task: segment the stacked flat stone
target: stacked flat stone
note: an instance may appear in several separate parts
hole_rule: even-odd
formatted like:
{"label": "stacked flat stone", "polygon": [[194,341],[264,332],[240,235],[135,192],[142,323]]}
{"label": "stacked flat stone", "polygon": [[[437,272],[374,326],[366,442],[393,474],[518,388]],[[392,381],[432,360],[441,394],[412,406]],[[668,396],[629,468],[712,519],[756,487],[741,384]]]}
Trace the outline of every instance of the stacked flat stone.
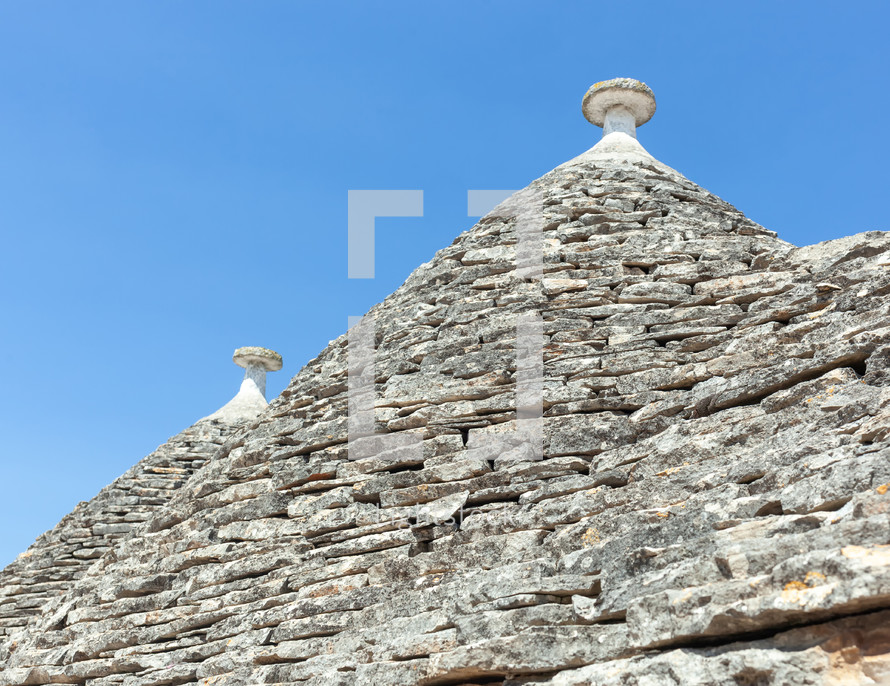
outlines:
{"label": "stacked flat stone", "polygon": [[[162,685],[545,684],[701,684],[880,683],[890,672],[890,547],[890,235],[878,231],[797,249],[646,153],[628,134],[616,130],[606,141],[534,182],[513,201],[542,194],[544,205],[544,276],[539,283],[515,274],[516,219],[490,214],[412,274],[401,288],[374,309],[377,335],[377,431],[422,436],[423,453],[396,463],[382,456],[350,461],[347,448],[348,337],[342,335],[304,368],[250,430],[227,443],[144,527],[101,558],[8,650],[0,684]],[[471,448],[476,436],[511,431],[515,423],[516,319],[521,312],[539,312],[544,322],[544,460],[481,460]]]}
{"label": "stacked flat stone", "polygon": [[[0,646],[9,641],[11,635],[29,625],[42,611],[48,601],[61,595],[100,557],[111,550],[120,540],[136,531],[150,518],[165,507],[174,494],[196,470],[200,469],[228,439],[244,431],[267,405],[264,397],[256,390],[245,402],[242,392],[220,410],[173,437],[135,465],[89,501],[80,503],[51,530],[43,534],[12,563],[0,572]],[[240,362],[239,353],[249,361],[258,356],[267,361],[267,369],[273,371],[281,368],[281,355],[263,348],[243,348],[235,351],[236,365]]]}
{"label": "stacked flat stone", "polygon": [[177,489],[219,449],[229,435],[246,427],[245,423],[228,424],[216,421],[202,421],[175,436],[120,477],[89,501],[80,503],[51,530],[43,534],[23,553],[0,573],[0,637],[6,637],[25,626],[39,614],[47,601],[63,593],[100,557],[114,546],[116,542],[138,528],[157,511],[165,506]]}

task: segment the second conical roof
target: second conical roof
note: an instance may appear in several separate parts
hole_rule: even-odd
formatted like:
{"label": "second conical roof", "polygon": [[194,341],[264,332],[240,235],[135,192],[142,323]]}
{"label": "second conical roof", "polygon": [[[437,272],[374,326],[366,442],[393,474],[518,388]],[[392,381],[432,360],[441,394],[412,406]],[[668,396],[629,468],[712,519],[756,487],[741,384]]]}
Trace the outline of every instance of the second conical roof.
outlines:
{"label": "second conical roof", "polygon": [[[624,673],[656,680],[682,660],[698,660],[687,674],[720,683],[745,674],[740,651],[715,660],[687,649],[691,641],[728,642],[881,606],[887,575],[886,556],[868,551],[885,540],[878,484],[890,477],[879,449],[890,439],[890,399],[881,385],[889,341],[887,236],[874,234],[798,250],[650,156],[627,133],[615,132],[612,139],[538,179],[416,270],[401,288],[374,309],[374,428],[378,434],[417,437],[419,449],[386,446],[357,461],[350,452],[350,345],[344,334],[301,371],[253,428],[192,478],[148,528],[104,557],[10,654],[7,684],[94,679],[97,684],[213,683],[398,684],[490,683],[495,678],[558,684],[613,683]],[[543,410],[541,455],[519,443],[487,453],[481,437],[509,437],[518,426],[516,384],[526,369],[517,350],[517,321],[540,316]],[[541,276],[515,268],[524,208],[540,204]],[[816,669],[819,657],[806,653],[795,662]],[[353,362],[353,388],[369,365]],[[878,619],[861,630],[881,631]]]}

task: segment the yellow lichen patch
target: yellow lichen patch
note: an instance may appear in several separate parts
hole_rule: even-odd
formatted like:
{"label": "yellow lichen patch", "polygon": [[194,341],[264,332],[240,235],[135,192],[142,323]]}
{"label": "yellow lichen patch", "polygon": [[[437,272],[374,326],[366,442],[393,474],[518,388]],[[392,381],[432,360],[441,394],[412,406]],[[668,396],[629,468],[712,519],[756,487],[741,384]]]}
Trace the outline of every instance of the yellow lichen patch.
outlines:
{"label": "yellow lichen patch", "polygon": [[581,539],[583,547],[591,547],[601,542],[601,536],[596,528],[591,527],[586,530]]}
{"label": "yellow lichen patch", "polygon": [[670,513],[668,512],[659,512],[655,515],[661,518],[668,518],[670,515]]}
{"label": "yellow lichen patch", "polygon": [[837,391],[837,387],[833,385],[829,387],[826,391],[806,400],[807,404],[815,400],[820,400],[832,397]]}
{"label": "yellow lichen patch", "polygon": [[808,571],[805,577],[805,582],[808,586],[812,587],[822,583],[828,578],[823,574],[819,572],[813,571]]}
{"label": "yellow lichen patch", "polygon": [[800,596],[801,592],[809,590],[825,582],[827,578],[824,574],[814,571],[809,571],[806,575],[804,581],[795,580],[791,581],[784,586],[782,594],[783,600],[791,602],[801,602],[802,600]]}
{"label": "yellow lichen patch", "polygon": [[669,468],[655,474],[655,476],[667,476],[675,473],[679,471],[684,467],[689,466],[690,463],[688,461],[684,461],[682,465],[677,466]]}
{"label": "yellow lichen patch", "polygon": [[852,559],[862,559],[869,563],[883,565],[890,565],[890,545],[880,545],[865,547],[852,545],[841,548],[841,553],[846,557]]}
{"label": "yellow lichen patch", "polygon": [[692,591],[689,589],[685,589],[682,594],[672,600],[672,604],[676,605],[686,601],[692,598]]}
{"label": "yellow lichen patch", "polygon": [[886,483],[879,486],[875,489],[876,491],[879,495],[883,495],[887,493],[888,489],[890,489],[890,483]]}
{"label": "yellow lichen patch", "polygon": [[171,467],[151,467],[146,469],[147,473],[164,474],[188,474],[187,470],[183,468]]}
{"label": "yellow lichen patch", "polygon": [[[811,602],[817,603],[832,593],[834,588],[834,584],[818,585],[814,587],[809,586],[804,582],[795,580],[786,584],[781,594],[781,600],[789,604],[805,605]],[[808,579],[813,572],[807,574]]]}

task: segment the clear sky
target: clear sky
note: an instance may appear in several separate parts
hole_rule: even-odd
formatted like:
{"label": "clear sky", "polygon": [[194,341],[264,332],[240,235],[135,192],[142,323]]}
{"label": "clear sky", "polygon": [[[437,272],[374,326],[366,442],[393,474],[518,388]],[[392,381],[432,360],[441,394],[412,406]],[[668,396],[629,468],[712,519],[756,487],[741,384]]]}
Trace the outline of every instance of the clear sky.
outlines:
{"label": "clear sky", "polygon": [[[285,369],[269,378],[270,398],[356,316],[396,288],[412,270],[473,223],[466,216],[467,189],[518,188],[593,145],[601,133],[580,115],[581,97],[592,82],[623,75],[645,80],[655,91],[659,110],[638,136],[652,154],[798,246],[871,229],[887,230],[890,4],[883,2],[504,2],[92,1],[4,0],[0,5],[0,361],[3,383],[0,399],[0,565],[6,564],[60,518],[167,439],[230,400],[242,378],[230,355],[236,346],[262,345],[283,353]],[[347,195],[349,189],[423,189],[425,217],[378,220],[376,280],[348,281],[346,243]]]}

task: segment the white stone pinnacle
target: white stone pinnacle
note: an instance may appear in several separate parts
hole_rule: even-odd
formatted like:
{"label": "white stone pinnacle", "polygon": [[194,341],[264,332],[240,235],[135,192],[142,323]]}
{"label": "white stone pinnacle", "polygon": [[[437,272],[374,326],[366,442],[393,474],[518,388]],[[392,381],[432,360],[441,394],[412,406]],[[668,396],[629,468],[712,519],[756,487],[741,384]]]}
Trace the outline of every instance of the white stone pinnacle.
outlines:
{"label": "white stone pinnacle", "polygon": [[596,83],[587,91],[582,103],[582,110],[588,121],[602,128],[604,138],[616,132],[636,138],[636,127],[649,121],[655,112],[656,106],[653,91],[644,83],[630,78],[617,78]]}
{"label": "white stone pinnacle", "polygon": [[262,347],[243,347],[236,350],[233,356],[234,363],[246,370],[239,391],[231,401],[207,418],[225,421],[234,421],[251,419],[263,411],[267,405],[265,397],[266,379],[266,372],[280,370],[282,366],[282,356],[276,352]]}
{"label": "white stone pinnacle", "polygon": [[265,400],[266,372],[280,370],[282,366],[282,356],[276,352],[262,347],[243,347],[236,350],[232,358],[235,364],[245,369],[245,375],[242,384],[242,390],[246,384],[253,384]]}

